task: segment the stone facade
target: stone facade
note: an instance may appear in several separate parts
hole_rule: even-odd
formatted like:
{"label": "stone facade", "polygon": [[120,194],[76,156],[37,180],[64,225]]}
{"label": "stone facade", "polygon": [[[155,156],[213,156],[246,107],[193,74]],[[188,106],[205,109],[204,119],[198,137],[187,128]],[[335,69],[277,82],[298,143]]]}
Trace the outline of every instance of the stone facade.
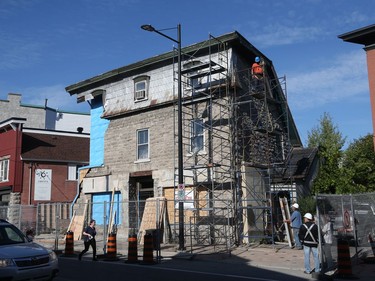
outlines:
{"label": "stone facade", "polygon": [[[112,175],[112,181],[111,185],[117,185],[118,181],[124,183],[119,186],[127,186],[129,179],[129,175],[134,172],[145,171],[152,171],[152,176],[154,180],[154,186],[157,188],[174,186],[174,159],[176,159],[175,150],[174,131],[174,111],[173,107],[159,108],[161,109],[152,110],[139,114],[132,115],[127,118],[121,118],[112,120],[107,130],[105,138],[105,163],[110,168]],[[138,129],[149,129],[149,139],[150,159],[143,161],[136,161],[137,138],[136,135]],[[128,191],[124,189],[124,199],[127,198]]]}
{"label": "stone facade", "polygon": [[[242,169],[245,165],[265,168],[272,161],[282,161],[290,147],[289,143],[287,125],[291,126],[292,144],[301,145],[298,133],[291,118],[286,121],[288,111],[285,99],[271,61],[239,34],[234,32],[223,36],[216,40],[209,40],[183,49],[181,77],[182,87],[182,146],[184,182],[186,190],[193,191],[196,210],[190,215],[221,219],[234,214],[230,208],[239,207],[232,205],[241,201],[241,188],[248,189],[245,200],[244,209],[253,204],[246,199],[259,200],[251,183],[255,181],[261,182],[256,190],[263,194],[270,191],[270,182],[264,179],[262,174],[253,176],[245,175],[241,181],[241,171],[250,174],[251,169]],[[177,81],[177,67],[176,54],[171,52],[114,70],[67,87],[67,91],[72,95],[77,95],[77,100],[89,100],[95,98],[96,93],[102,93],[103,101],[103,113],[101,117],[110,121],[104,137],[104,166],[95,169],[107,172],[95,178],[93,172],[89,173],[82,182],[97,182],[97,187],[90,190],[84,187],[83,192],[90,192],[94,198],[96,193],[109,192],[117,186],[124,200],[130,199],[143,200],[142,196],[138,197],[142,185],[153,191],[146,195],[152,197],[167,196],[168,201],[169,221],[175,224],[178,220],[176,209],[172,202],[176,199],[178,158]],[[256,55],[263,57],[270,82],[263,85],[267,91],[255,94],[252,85],[251,66]],[[137,130],[147,129],[149,133],[149,158],[137,160]],[[138,100],[136,94],[138,81],[143,80],[145,84],[145,98]],[[131,219],[132,209],[130,205],[122,209],[125,227]],[[131,197],[131,193],[136,193],[136,197]]]}

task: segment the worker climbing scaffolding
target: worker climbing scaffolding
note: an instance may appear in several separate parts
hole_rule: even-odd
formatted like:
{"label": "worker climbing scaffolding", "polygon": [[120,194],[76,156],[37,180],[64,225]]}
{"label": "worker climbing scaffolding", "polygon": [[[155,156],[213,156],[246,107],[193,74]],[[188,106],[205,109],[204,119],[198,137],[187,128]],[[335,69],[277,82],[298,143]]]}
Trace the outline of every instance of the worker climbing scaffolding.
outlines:
{"label": "worker climbing scaffolding", "polygon": [[264,80],[263,82],[264,73],[263,68],[264,64],[263,60],[259,59],[261,58],[257,56],[256,58],[255,56],[255,61],[252,65],[251,71],[252,77],[252,90],[256,91],[260,91],[264,90]]}

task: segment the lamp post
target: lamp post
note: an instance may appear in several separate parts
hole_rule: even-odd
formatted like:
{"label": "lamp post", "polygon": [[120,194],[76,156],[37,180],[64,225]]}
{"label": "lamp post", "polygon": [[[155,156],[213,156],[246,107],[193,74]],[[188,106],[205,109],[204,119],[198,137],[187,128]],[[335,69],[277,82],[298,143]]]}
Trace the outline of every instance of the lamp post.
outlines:
{"label": "lamp post", "polygon": [[[184,188],[183,173],[183,153],[182,130],[182,91],[181,68],[181,26],[179,23],[177,26],[177,40],[165,34],[160,31],[155,29],[152,25],[142,25],[141,28],[146,31],[155,32],[164,37],[178,44],[178,188]],[[184,243],[184,207],[183,202],[181,199],[179,202],[179,250],[185,250]]]}

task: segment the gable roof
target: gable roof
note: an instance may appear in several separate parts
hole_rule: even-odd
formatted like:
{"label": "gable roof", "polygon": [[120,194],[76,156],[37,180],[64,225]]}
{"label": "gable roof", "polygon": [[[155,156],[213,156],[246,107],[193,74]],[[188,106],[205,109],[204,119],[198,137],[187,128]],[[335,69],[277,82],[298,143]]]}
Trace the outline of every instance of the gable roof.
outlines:
{"label": "gable roof", "polygon": [[81,136],[77,137],[60,134],[52,134],[24,132],[22,138],[22,150],[21,154],[22,160],[33,160],[53,162],[85,163],[83,164],[89,163],[89,154],[90,140],[88,136],[83,137]]}
{"label": "gable roof", "polygon": [[290,158],[286,165],[287,168],[285,172],[284,177],[290,176],[295,179],[303,179],[307,177],[310,173],[310,169],[313,163],[317,156],[318,150],[317,148],[293,148]]}
{"label": "gable roof", "polygon": [[[66,91],[72,95],[80,93],[92,88],[102,86],[100,85],[106,84],[110,81],[122,79],[123,75],[128,75],[135,71],[139,72],[152,66],[167,62],[172,63],[177,54],[175,51],[171,51],[150,58],[115,69],[93,77],[66,87]],[[242,51],[246,51],[254,53],[254,56],[261,56],[266,60],[269,65],[273,63],[262,53],[257,49],[240,34],[236,31],[233,32],[228,33],[215,38],[215,46],[219,42],[240,48]],[[205,41],[181,48],[182,56],[193,53],[196,55],[200,52],[207,52],[208,48],[213,47],[208,44],[209,40],[205,40]]]}
{"label": "gable roof", "polygon": [[[135,75],[166,64],[174,64],[177,54],[175,51],[170,51],[135,63],[112,70],[66,87],[66,91],[71,95],[77,95],[77,102],[84,101],[86,98],[80,94],[99,88],[103,86],[123,79],[129,76]],[[263,53],[256,48],[245,38],[238,32],[235,31],[226,34],[185,47],[181,50],[184,61],[184,55],[192,55],[197,56],[211,52],[214,47],[218,48],[218,42],[227,46],[227,48],[233,48],[238,53],[253,59],[257,56],[259,56],[263,58],[268,69],[267,72],[271,77],[273,79],[278,79],[277,75],[271,60],[266,57]],[[302,144],[298,131],[291,113],[289,107],[281,109],[286,111],[285,114],[288,124],[290,139],[293,146],[302,146]],[[284,100],[286,99],[281,89],[277,92],[279,96],[278,100]],[[109,116],[104,117],[109,118]]]}

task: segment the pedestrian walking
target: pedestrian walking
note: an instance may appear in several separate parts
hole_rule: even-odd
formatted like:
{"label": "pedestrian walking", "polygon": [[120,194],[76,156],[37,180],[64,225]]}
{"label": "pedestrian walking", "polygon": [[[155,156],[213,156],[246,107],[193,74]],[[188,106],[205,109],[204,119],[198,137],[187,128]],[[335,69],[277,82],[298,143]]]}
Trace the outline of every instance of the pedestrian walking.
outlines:
{"label": "pedestrian walking", "polygon": [[92,247],[93,253],[93,261],[97,261],[96,252],[96,242],[95,238],[96,234],[96,230],[95,227],[96,221],[92,219],[89,224],[85,229],[83,232],[84,240],[84,250],[79,254],[78,259],[81,260],[83,255],[88,251],[90,246]]}

